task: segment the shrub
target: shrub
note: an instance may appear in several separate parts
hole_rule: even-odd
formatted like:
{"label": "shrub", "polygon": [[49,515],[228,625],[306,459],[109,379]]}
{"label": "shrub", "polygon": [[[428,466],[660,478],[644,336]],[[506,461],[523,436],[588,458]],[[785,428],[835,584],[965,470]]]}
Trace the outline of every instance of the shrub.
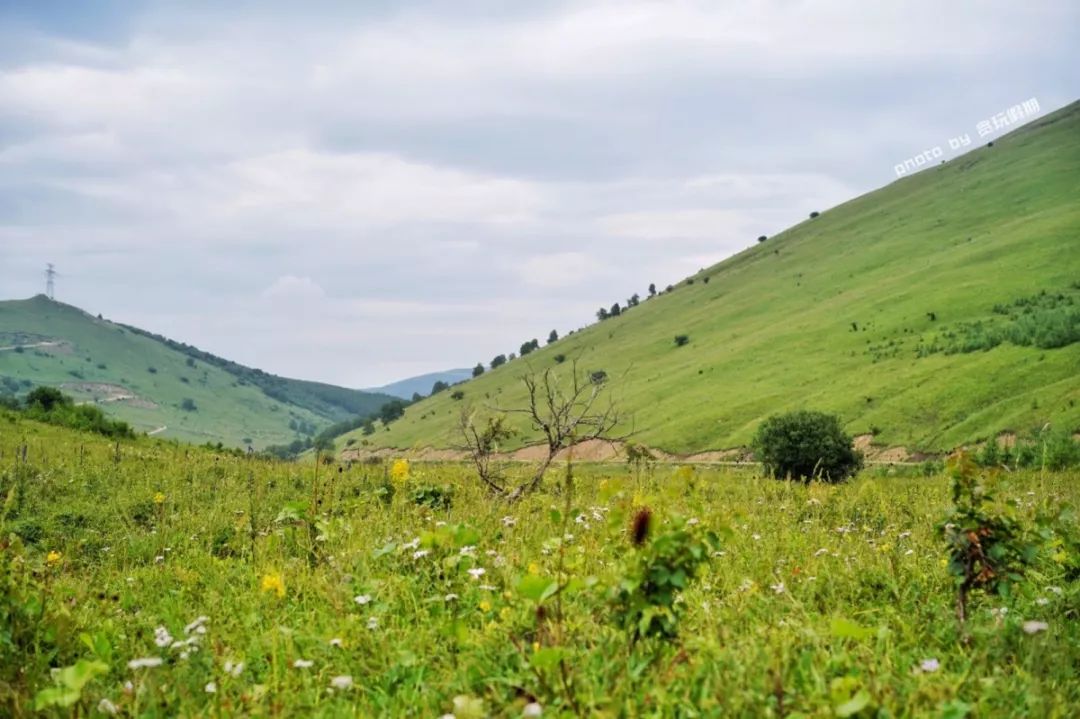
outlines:
{"label": "shrub", "polygon": [[675,345],[679,347],[685,346],[689,341],[689,336],[684,334],[680,334],[675,336],[674,341]]}
{"label": "shrub", "polygon": [[198,410],[196,404],[192,398],[184,398],[181,403],[180,408],[184,411],[189,412],[193,412]]}
{"label": "shrub", "polygon": [[807,481],[812,478],[820,478],[826,481],[839,482],[852,475],[862,467],[862,456],[854,449],[851,437],[843,431],[840,421],[836,416],[815,411],[801,410],[769,417],[761,424],[753,440],[753,449],[768,475],[780,478],[788,477]]}
{"label": "shrub", "polygon": [[485,369],[482,363],[478,363],[472,370],[472,374],[473,378],[478,377],[484,373]]}
{"label": "shrub", "polygon": [[816,218],[821,214],[817,211],[812,211],[809,216],[812,219]]}
{"label": "shrub", "polygon": [[767,240],[767,236],[763,235],[762,235],[757,238],[757,242],[759,243],[763,243]]}
{"label": "shrub", "polygon": [[25,403],[28,408],[32,408],[36,407],[47,412],[51,411],[57,407],[68,406],[72,404],[72,400],[55,387],[40,386],[29,392],[25,399]]}
{"label": "shrub", "polygon": [[554,361],[559,364],[565,362],[566,358],[565,354],[559,353],[554,356]]}
{"label": "shrub", "polygon": [[463,390],[456,390],[450,395],[453,400],[460,400],[464,398],[465,394]]}

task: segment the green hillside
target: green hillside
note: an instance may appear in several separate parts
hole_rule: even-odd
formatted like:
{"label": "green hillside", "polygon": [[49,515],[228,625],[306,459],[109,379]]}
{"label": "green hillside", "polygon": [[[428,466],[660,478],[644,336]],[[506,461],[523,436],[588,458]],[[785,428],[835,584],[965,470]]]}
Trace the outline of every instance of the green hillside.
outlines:
{"label": "green hillside", "polygon": [[[830,209],[681,282],[674,289],[462,385],[463,399],[446,392],[411,406],[403,419],[367,439],[372,445],[404,448],[457,445],[456,420],[463,404],[523,406],[522,372],[555,366],[557,354],[577,359],[581,369],[605,371],[623,409],[633,414],[637,439],[656,448],[684,453],[746,445],[758,423],[770,413],[804,407],[838,412],[853,433],[876,433],[876,443],[922,450],[941,450],[1006,431],[1025,433],[1049,423],[1056,429],[1075,431],[1080,423],[1080,135],[1080,103],[1075,103],[970,153]],[[689,343],[678,348],[673,336],[688,335]]]}
{"label": "green hillside", "polygon": [[39,296],[26,300],[0,302],[0,393],[22,393],[35,385],[60,386],[78,401],[97,403],[106,413],[127,421],[140,430],[193,442],[219,441],[238,447],[248,438],[256,448],[292,441],[299,433],[312,434],[336,421],[377,410],[390,396],[274,376],[131,327],[96,318],[76,308]]}

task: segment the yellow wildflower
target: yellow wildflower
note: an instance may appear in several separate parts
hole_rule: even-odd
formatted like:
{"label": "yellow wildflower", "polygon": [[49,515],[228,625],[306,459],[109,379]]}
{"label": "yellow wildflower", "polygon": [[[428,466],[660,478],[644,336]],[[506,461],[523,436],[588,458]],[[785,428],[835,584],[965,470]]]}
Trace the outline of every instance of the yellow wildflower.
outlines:
{"label": "yellow wildflower", "polygon": [[535,562],[530,562],[528,566],[527,570],[530,575],[539,575],[540,571],[540,566]]}
{"label": "yellow wildflower", "polygon": [[401,484],[405,482],[409,479],[410,467],[408,460],[404,459],[398,459],[393,462],[390,471],[390,477],[393,482],[397,484]]}
{"label": "yellow wildflower", "polygon": [[54,566],[60,562],[62,558],[62,553],[53,550],[47,553],[46,561],[49,566]]}
{"label": "yellow wildflower", "polygon": [[276,572],[263,575],[261,582],[261,589],[265,592],[275,592],[279,598],[285,596],[285,588],[281,574]]}
{"label": "yellow wildflower", "polygon": [[504,621],[508,620],[512,613],[509,607],[504,607],[500,612],[500,618]]}
{"label": "yellow wildflower", "polygon": [[487,599],[480,601],[479,606],[480,610],[486,612],[490,611],[492,608],[491,604]]}
{"label": "yellow wildflower", "polygon": [[162,492],[158,492],[154,494],[153,500],[155,504],[160,505],[164,504],[166,497]]}

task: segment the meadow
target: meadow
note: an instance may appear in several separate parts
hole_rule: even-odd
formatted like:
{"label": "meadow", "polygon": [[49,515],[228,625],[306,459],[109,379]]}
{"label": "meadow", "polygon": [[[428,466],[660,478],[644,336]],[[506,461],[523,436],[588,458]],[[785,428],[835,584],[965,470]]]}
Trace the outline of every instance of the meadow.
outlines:
{"label": "meadow", "polygon": [[[1044,529],[1045,548],[1007,596],[975,594],[963,629],[955,616],[955,585],[938,529],[950,506],[950,481],[944,476],[916,477],[877,467],[841,485],[791,483],[758,477],[754,471],[666,465],[635,469],[619,464],[553,466],[541,490],[512,505],[490,498],[464,464],[285,464],[146,438],[116,441],[0,414],[0,548],[0,714],[7,716],[404,716],[903,717],[1071,716],[1080,702],[1080,629],[1076,623],[1075,536]],[[998,497],[1015,501],[1021,523],[1078,501],[1080,473],[1032,471],[1001,474]],[[668,559],[676,568],[663,577],[674,597],[670,614],[633,604],[646,557]]]}

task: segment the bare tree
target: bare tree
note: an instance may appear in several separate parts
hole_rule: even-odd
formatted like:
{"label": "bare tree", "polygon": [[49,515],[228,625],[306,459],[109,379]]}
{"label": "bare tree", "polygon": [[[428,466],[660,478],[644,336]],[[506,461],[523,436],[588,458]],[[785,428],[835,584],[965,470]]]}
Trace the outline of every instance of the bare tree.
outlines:
{"label": "bare tree", "polygon": [[502,496],[508,494],[502,464],[498,460],[499,444],[513,436],[514,431],[506,426],[505,415],[489,416],[481,426],[477,425],[476,412],[471,408],[466,408],[461,412],[459,428],[465,442],[465,449],[473,463],[482,482],[492,491]]}
{"label": "bare tree", "polygon": [[[576,361],[572,365],[569,381],[564,381],[550,368],[539,373],[531,372],[521,376],[528,398],[526,407],[502,410],[484,422],[478,422],[475,411],[467,410],[461,414],[460,430],[465,442],[465,449],[474,465],[481,480],[490,490],[510,501],[515,501],[536,490],[559,452],[581,442],[597,439],[615,442],[625,438],[609,435],[619,423],[620,417],[608,387],[607,376],[604,372],[579,373]],[[545,453],[530,477],[516,487],[509,486],[497,457],[499,444],[513,435],[513,430],[506,425],[506,414],[523,414],[542,437]]]}
{"label": "bare tree", "polygon": [[528,393],[528,407],[508,411],[526,415],[535,430],[541,433],[545,443],[546,455],[541,461],[530,480],[520,485],[507,498],[513,502],[538,488],[546,472],[560,451],[580,442],[596,439],[617,441],[608,434],[618,425],[620,416],[607,388],[606,375],[602,373],[579,374],[576,361],[572,365],[569,383],[560,382],[559,377],[549,368],[539,374],[529,373],[521,377]]}

